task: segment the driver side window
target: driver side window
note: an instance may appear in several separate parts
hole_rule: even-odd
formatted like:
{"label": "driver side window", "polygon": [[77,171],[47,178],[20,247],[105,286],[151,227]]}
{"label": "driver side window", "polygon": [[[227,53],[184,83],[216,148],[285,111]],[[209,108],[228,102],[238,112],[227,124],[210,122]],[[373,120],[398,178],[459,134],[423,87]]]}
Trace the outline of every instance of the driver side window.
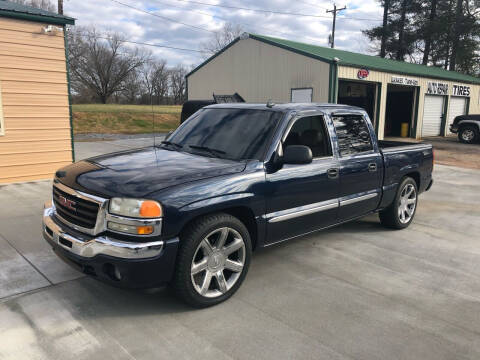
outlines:
{"label": "driver side window", "polygon": [[287,146],[294,145],[303,145],[308,147],[311,149],[313,158],[318,158],[330,156],[332,155],[329,138],[327,134],[323,118],[322,116],[310,116],[298,119],[291,128],[283,144],[284,150]]}

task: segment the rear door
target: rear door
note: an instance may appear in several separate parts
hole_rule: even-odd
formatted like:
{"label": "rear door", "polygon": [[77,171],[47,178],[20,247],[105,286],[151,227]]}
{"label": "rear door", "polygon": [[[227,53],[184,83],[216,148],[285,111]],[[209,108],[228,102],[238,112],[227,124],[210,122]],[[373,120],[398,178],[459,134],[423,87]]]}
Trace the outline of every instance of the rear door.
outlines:
{"label": "rear door", "polygon": [[361,216],[375,210],[378,206],[381,195],[381,186],[383,174],[383,160],[379,152],[376,142],[372,141],[371,134],[374,130],[361,113],[353,113],[349,114],[343,113],[341,114],[333,114],[332,118],[338,142],[339,163],[340,169],[339,221],[342,221]]}
{"label": "rear door", "polygon": [[272,173],[267,173],[266,178],[269,191],[266,204],[267,236],[266,244],[278,242],[334,224],[337,220],[339,183],[338,162],[332,155],[331,141],[322,115],[312,115],[306,116],[300,116],[292,121],[291,128],[287,130],[282,139],[282,148],[292,145],[306,145],[312,150],[313,159],[310,164],[285,164],[278,170]]}

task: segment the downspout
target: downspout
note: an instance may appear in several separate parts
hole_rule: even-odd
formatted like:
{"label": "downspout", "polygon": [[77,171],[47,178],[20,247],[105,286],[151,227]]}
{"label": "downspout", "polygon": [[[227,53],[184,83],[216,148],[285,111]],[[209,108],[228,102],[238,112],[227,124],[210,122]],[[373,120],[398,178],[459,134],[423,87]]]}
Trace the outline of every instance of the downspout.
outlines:
{"label": "downspout", "polygon": [[72,105],[71,97],[70,80],[69,68],[68,49],[67,29],[66,25],[63,26],[64,38],[65,55],[66,67],[67,85],[68,89],[68,96],[69,116],[70,128],[71,144],[72,162],[75,162],[74,138],[73,126]]}
{"label": "downspout", "polygon": [[328,102],[331,103],[337,103],[338,87],[338,63],[340,59],[335,57],[331,63],[330,62],[329,81],[329,91]]}

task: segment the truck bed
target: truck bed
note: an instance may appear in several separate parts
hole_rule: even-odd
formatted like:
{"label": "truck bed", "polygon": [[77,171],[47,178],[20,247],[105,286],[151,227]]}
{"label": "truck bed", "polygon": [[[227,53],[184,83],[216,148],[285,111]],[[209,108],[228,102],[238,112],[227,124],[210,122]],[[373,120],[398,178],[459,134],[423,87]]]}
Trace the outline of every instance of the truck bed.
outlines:
{"label": "truck bed", "polygon": [[[401,180],[403,176],[408,175],[412,177],[417,181],[419,193],[425,191],[431,183],[431,175],[433,168],[433,148],[431,144],[425,143],[417,143],[397,141],[378,141],[379,149],[383,157],[384,165],[384,191],[392,190]],[[395,194],[391,191],[390,193],[383,196],[388,199]]]}
{"label": "truck bed", "polygon": [[379,148],[382,153],[393,152],[400,150],[416,150],[431,149],[433,145],[424,143],[415,143],[403,141],[393,141],[379,140],[378,143]]}

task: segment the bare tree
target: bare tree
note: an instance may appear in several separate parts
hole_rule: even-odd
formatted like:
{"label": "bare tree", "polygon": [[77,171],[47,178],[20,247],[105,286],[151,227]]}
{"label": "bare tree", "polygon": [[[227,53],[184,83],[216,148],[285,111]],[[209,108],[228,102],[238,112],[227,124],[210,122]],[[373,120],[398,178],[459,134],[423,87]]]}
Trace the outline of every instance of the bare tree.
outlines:
{"label": "bare tree", "polygon": [[178,65],[170,70],[170,88],[172,97],[175,104],[182,104],[186,99],[186,75],[188,71],[187,68],[182,65]]}
{"label": "bare tree", "polygon": [[56,12],[56,7],[52,4],[50,0],[12,0],[12,1],[23,5],[30,6],[48,11],[52,12]]}
{"label": "bare tree", "polygon": [[142,83],[138,71],[132,71],[125,79],[123,84],[122,89],[119,95],[121,95],[123,101],[124,101],[128,104],[136,104],[141,95],[142,91]]}
{"label": "bare tree", "polygon": [[200,45],[200,49],[204,57],[209,57],[213,55],[222,49],[242,34],[244,30],[240,25],[236,25],[231,23],[225,23],[222,29],[213,33],[210,39],[206,42]]}
{"label": "bare tree", "polygon": [[106,35],[102,35],[93,28],[87,29],[78,28],[68,33],[69,39],[69,58],[70,70],[72,77],[72,86],[74,91],[79,92],[87,90],[94,94],[97,99],[105,104],[113,94],[124,91],[126,83],[129,79],[150,57],[149,53],[140,51],[138,48],[132,48],[125,45],[123,37],[117,33],[110,33]]}
{"label": "bare tree", "polygon": [[152,60],[148,62],[143,65],[140,71],[141,75],[141,80],[143,85],[144,91],[149,98],[148,100],[153,103],[158,104],[162,103],[164,99],[168,94],[169,82],[169,72],[167,68],[167,64],[166,60],[161,59],[159,60]]}

